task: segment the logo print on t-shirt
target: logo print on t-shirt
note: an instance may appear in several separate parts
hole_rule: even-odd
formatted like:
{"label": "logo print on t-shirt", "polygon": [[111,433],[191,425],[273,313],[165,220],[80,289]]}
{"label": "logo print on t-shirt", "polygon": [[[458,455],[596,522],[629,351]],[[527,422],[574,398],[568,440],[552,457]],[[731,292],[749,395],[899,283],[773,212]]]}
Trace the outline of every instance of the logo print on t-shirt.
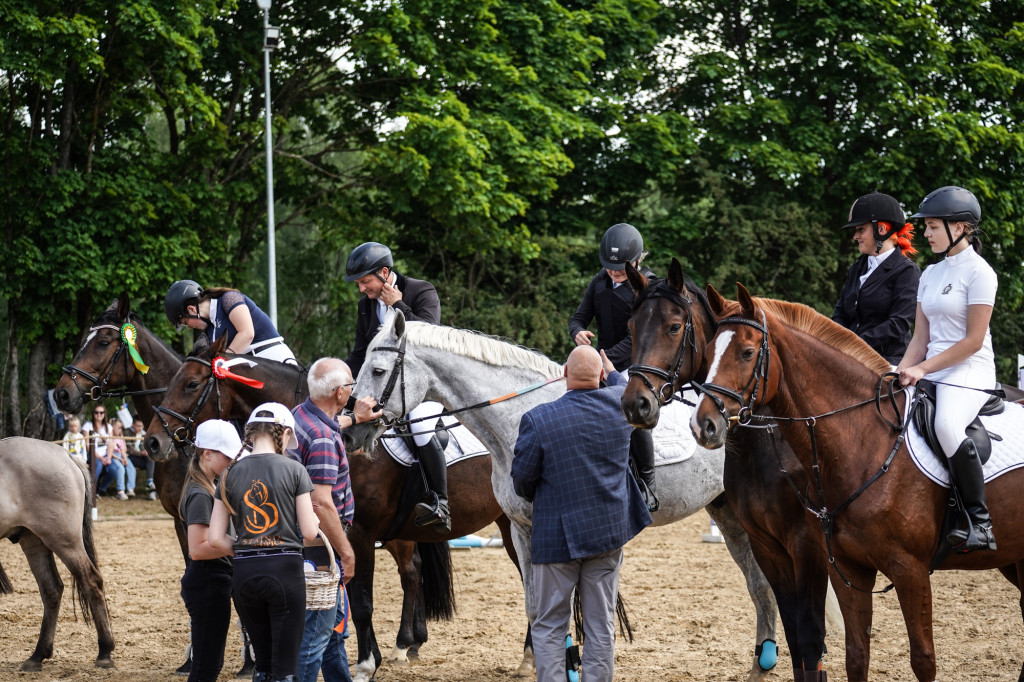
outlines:
{"label": "logo print on t-shirt", "polygon": [[262,534],[272,529],[277,525],[279,518],[277,506],[269,501],[269,493],[267,487],[258,479],[253,481],[249,490],[245,493],[244,500],[245,505],[251,510],[244,515],[244,522],[246,530],[254,534]]}
{"label": "logo print on t-shirt", "polygon": [[949,294],[952,289],[952,284],[950,283],[945,286],[941,293],[943,295]]}

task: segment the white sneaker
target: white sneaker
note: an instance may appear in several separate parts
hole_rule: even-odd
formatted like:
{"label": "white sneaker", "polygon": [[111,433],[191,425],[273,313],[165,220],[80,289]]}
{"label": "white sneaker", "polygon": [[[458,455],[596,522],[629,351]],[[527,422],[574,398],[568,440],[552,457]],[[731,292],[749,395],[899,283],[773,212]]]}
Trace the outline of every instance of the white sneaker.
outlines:
{"label": "white sneaker", "polygon": [[117,499],[122,501],[125,500],[129,499],[125,492],[123,491],[118,491],[117,494]]}

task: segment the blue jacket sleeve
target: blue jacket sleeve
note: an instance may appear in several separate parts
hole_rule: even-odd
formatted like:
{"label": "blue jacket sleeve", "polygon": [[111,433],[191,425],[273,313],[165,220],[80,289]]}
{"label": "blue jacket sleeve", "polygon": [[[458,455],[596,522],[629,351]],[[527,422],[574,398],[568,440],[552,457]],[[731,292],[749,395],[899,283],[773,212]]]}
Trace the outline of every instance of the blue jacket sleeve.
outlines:
{"label": "blue jacket sleeve", "polygon": [[540,476],[542,459],[542,448],[537,430],[530,414],[526,413],[522,417],[512,463],[511,474],[515,493],[528,501],[533,501]]}

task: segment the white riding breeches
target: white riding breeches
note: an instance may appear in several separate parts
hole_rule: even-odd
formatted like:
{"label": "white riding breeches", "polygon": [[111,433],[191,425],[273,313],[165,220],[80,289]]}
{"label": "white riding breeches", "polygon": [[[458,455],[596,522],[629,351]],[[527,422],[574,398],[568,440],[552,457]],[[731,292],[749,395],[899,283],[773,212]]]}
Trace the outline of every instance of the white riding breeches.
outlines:
{"label": "white riding breeches", "polygon": [[996,385],[994,365],[990,362],[972,357],[959,364],[930,374],[924,378],[942,383],[936,385],[936,406],[935,425],[936,435],[947,457],[952,457],[966,437],[966,428],[977,416],[980,409],[988,399],[989,395],[973,388],[992,389]]}
{"label": "white riding breeches", "polygon": [[283,362],[291,361],[293,364],[297,364],[294,354],[288,346],[283,341],[281,337],[276,338],[253,344],[248,349],[255,357]]}

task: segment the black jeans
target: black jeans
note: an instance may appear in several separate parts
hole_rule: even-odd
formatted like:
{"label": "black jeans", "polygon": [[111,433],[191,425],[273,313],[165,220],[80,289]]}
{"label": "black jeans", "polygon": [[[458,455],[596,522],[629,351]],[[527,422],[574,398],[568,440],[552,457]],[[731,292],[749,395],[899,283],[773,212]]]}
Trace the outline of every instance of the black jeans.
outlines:
{"label": "black jeans", "polygon": [[192,664],[188,682],[216,682],[223,665],[225,644],[231,617],[232,564],[217,560],[194,560],[189,563],[181,580],[181,596],[189,612],[191,621]]}
{"label": "black jeans", "polygon": [[247,556],[236,554],[234,565],[233,595],[236,609],[254,647],[256,672],[270,673],[272,680],[282,680],[288,676],[296,674],[300,647],[304,630],[306,607],[305,579],[301,551],[263,556]]}

